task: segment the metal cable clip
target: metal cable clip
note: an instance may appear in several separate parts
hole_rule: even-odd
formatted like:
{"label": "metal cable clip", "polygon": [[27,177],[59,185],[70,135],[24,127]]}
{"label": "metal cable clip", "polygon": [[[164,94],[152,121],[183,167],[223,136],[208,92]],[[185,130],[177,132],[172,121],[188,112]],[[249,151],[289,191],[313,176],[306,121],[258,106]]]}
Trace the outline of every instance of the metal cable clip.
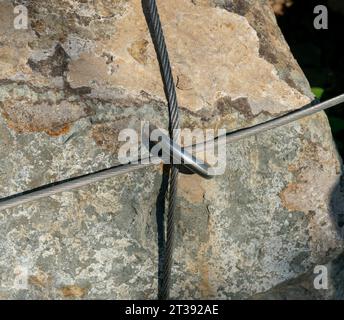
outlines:
{"label": "metal cable clip", "polygon": [[[169,164],[180,165],[184,167],[206,179],[212,179],[214,176],[212,168],[209,164],[199,159],[194,156],[184,148],[176,143],[160,129],[159,129],[154,126],[150,125],[149,128],[149,136],[147,136],[147,131],[144,131],[144,133],[151,143],[154,144],[160,143],[162,154],[160,158],[164,163]],[[159,142],[153,141],[150,140],[150,132],[155,131],[161,139]]]}

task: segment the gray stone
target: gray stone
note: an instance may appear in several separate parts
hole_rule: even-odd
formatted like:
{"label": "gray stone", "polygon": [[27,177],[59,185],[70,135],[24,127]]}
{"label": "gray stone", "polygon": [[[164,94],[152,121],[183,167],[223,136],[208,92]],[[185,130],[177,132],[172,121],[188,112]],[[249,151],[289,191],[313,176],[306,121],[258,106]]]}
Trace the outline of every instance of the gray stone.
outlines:
{"label": "gray stone", "polygon": [[[167,129],[167,109],[158,66],[139,0],[44,2],[34,0],[27,3],[30,21],[28,30],[16,30],[13,26],[13,7],[21,2],[1,0],[0,8],[0,197],[6,196],[52,182],[116,165],[119,146],[118,135],[123,127],[137,128],[143,119]],[[321,113],[287,126],[227,146],[227,165],[225,174],[209,181],[187,174],[180,176],[177,235],[172,294],[172,298],[242,298],[255,297],[312,271],[315,265],[328,263],[342,251],[343,245],[339,221],[343,203],[340,187],[341,163],[335,148],[326,116]],[[152,299],[157,295],[158,252],[156,218],[156,203],[161,183],[162,167],[156,166],[91,185],[80,190],[61,194],[0,213],[0,298],[5,299],[58,299],[69,298],[108,299]],[[308,83],[278,29],[272,10],[265,1],[241,0],[158,1],[169,50],[181,108],[183,128],[222,128],[232,130],[255,124],[309,103],[312,97]]]}

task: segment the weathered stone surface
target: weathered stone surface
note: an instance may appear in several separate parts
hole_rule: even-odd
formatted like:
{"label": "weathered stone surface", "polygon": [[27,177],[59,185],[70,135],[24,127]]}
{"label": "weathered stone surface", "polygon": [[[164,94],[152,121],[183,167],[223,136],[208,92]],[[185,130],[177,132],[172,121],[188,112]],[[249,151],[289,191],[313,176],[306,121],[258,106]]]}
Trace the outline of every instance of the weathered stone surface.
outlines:
{"label": "weathered stone surface", "polygon": [[[0,197],[51,182],[115,165],[119,144],[117,139],[120,129],[128,127],[136,128],[141,120],[147,120],[159,126],[167,127],[167,110],[157,62],[139,0],[93,1],[27,1],[30,20],[28,31],[13,28],[13,7],[21,2],[2,0],[0,4]],[[227,168],[225,174],[209,182],[195,176],[183,175],[180,179],[180,201],[172,296],[176,298],[244,298],[258,295],[312,270],[313,265],[328,262],[341,252],[343,246],[338,218],[343,203],[339,187],[341,165],[335,149],[326,116],[319,114],[287,126],[227,146]],[[92,185],[78,191],[66,193],[0,213],[0,298],[16,298],[156,298],[158,253],[155,210],[161,179],[161,168],[155,167]],[[307,81],[292,56],[276,24],[272,11],[265,1],[239,0],[158,1],[177,85],[184,127],[236,129],[266,120],[283,112],[301,107],[312,99]],[[22,276],[28,280],[27,288],[19,288],[16,281]]]}
{"label": "weathered stone surface", "polygon": [[270,3],[276,15],[283,15],[285,12],[285,10],[293,5],[293,0],[269,0]]}

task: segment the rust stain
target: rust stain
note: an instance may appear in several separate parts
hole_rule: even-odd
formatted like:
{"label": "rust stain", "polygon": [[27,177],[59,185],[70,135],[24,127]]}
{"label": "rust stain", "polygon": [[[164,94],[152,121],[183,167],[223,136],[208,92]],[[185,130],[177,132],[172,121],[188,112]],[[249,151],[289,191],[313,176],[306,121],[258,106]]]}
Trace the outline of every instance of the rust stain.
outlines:
{"label": "rust stain", "polygon": [[6,121],[8,127],[18,133],[33,133],[44,132],[53,137],[56,137],[67,133],[71,128],[72,124],[79,120],[88,116],[91,114],[91,110],[84,105],[83,102],[74,103],[64,100],[57,102],[49,100],[43,101],[38,104],[28,97],[27,99],[21,99],[14,104],[9,101],[0,102],[0,112],[2,116]]}
{"label": "rust stain", "polygon": [[205,297],[210,297],[214,295],[210,284],[209,277],[209,268],[207,260],[203,258],[200,262],[201,262],[199,269],[199,270],[201,277],[201,281],[199,286],[201,293],[202,296]]}
{"label": "rust stain", "polygon": [[303,211],[303,209],[299,204],[298,206],[297,201],[293,201],[296,199],[297,200],[298,195],[302,190],[300,185],[295,183],[290,183],[287,187],[280,192],[279,196],[281,200],[283,207],[284,207],[290,211]]}
{"label": "rust stain", "polygon": [[60,291],[65,298],[82,298],[87,294],[88,290],[87,288],[80,287],[76,285],[68,285],[70,286],[66,286],[60,289]]}
{"label": "rust stain", "polygon": [[47,134],[53,137],[57,137],[68,133],[70,131],[71,125],[69,124],[67,124],[61,127],[50,129],[45,131]]}
{"label": "rust stain", "polygon": [[212,285],[212,276],[216,279],[221,278],[213,264],[210,264],[209,253],[210,251],[212,256],[219,254],[218,249],[215,238],[216,232],[211,218],[209,217],[207,227],[207,239],[204,243],[202,240],[199,244],[199,249],[196,255],[195,259],[188,259],[187,263],[187,267],[188,271],[194,274],[197,274],[200,280],[198,286],[199,291],[202,299],[207,299],[216,297],[216,285]]}
{"label": "rust stain", "polygon": [[147,50],[149,42],[147,40],[143,39],[142,40],[136,41],[134,42],[128,50],[129,54],[138,62],[141,64],[146,64],[148,59]]}
{"label": "rust stain", "polygon": [[29,276],[28,283],[31,285],[38,287],[47,287],[51,282],[51,277],[46,274],[42,272],[39,272],[39,273]]}
{"label": "rust stain", "polygon": [[118,137],[120,130],[117,128],[113,126],[105,124],[96,124],[92,129],[92,137],[98,146],[105,150],[117,152],[119,148],[118,141]]}
{"label": "rust stain", "polygon": [[198,286],[201,296],[204,300],[215,296],[210,280],[210,273],[211,273],[209,265],[209,259],[206,254],[207,251],[210,246],[210,242],[200,244],[200,248],[195,261],[188,261],[187,264],[188,271],[194,274],[198,274],[200,279]]}
{"label": "rust stain", "polygon": [[[288,184],[279,194],[283,206],[290,211],[300,211],[306,214],[311,211],[316,209],[319,204],[319,202],[326,201],[326,193],[333,184],[331,177],[336,175],[338,166],[338,162],[335,158],[335,156],[328,156],[328,152],[334,152],[327,147],[324,147],[308,139],[302,139],[302,150],[299,155],[297,160],[288,166],[288,171],[294,175],[294,182]],[[325,168],[334,168],[334,170],[327,171]]]}
{"label": "rust stain", "polygon": [[180,183],[181,194],[182,194],[185,199],[191,203],[202,203],[204,198],[205,192],[205,191],[202,186],[202,178],[196,175],[181,175],[179,183]]}
{"label": "rust stain", "polygon": [[20,134],[27,133],[35,133],[44,132],[50,136],[55,137],[57,137],[65,134],[69,132],[71,128],[71,124],[65,124],[61,126],[49,128],[46,128],[38,124],[22,123],[19,124],[12,120],[10,116],[5,112],[2,112],[2,116],[6,121],[9,128]]}
{"label": "rust stain", "polygon": [[39,20],[35,20],[31,22],[31,26],[34,31],[36,31],[36,32],[41,34],[41,33],[45,32],[46,26],[44,20],[40,19]]}

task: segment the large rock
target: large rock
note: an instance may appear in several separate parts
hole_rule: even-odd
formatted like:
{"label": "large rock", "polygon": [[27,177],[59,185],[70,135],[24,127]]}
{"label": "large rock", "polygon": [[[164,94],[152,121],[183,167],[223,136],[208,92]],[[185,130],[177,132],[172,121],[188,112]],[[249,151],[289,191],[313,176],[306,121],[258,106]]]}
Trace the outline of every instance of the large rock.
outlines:
{"label": "large rock", "polygon": [[[93,1],[26,1],[30,19],[27,31],[13,28],[13,7],[21,1],[1,0],[0,5],[0,197],[52,182],[115,165],[120,144],[117,140],[120,129],[128,127],[136,128],[141,120],[146,120],[167,129],[167,108],[156,57],[139,0]],[[339,183],[341,168],[326,116],[321,113],[287,126],[227,146],[227,166],[225,174],[209,182],[191,174],[180,176],[179,213],[172,294],[173,298],[244,298],[257,295],[311,271],[314,265],[326,263],[339,254],[343,247],[337,215],[341,206]],[[158,254],[156,216],[156,203],[161,182],[161,167],[153,167],[88,186],[78,191],[65,193],[0,213],[0,295],[3,299],[18,298],[155,298],[157,292]],[[258,123],[307,104],[312,98],[308,83],[289,50],[278,28],[272,11],[264,1],[188,0],[162,1],[158,3],[169,49],[181,107],[182,127],[223,128],[230,130]]]}

